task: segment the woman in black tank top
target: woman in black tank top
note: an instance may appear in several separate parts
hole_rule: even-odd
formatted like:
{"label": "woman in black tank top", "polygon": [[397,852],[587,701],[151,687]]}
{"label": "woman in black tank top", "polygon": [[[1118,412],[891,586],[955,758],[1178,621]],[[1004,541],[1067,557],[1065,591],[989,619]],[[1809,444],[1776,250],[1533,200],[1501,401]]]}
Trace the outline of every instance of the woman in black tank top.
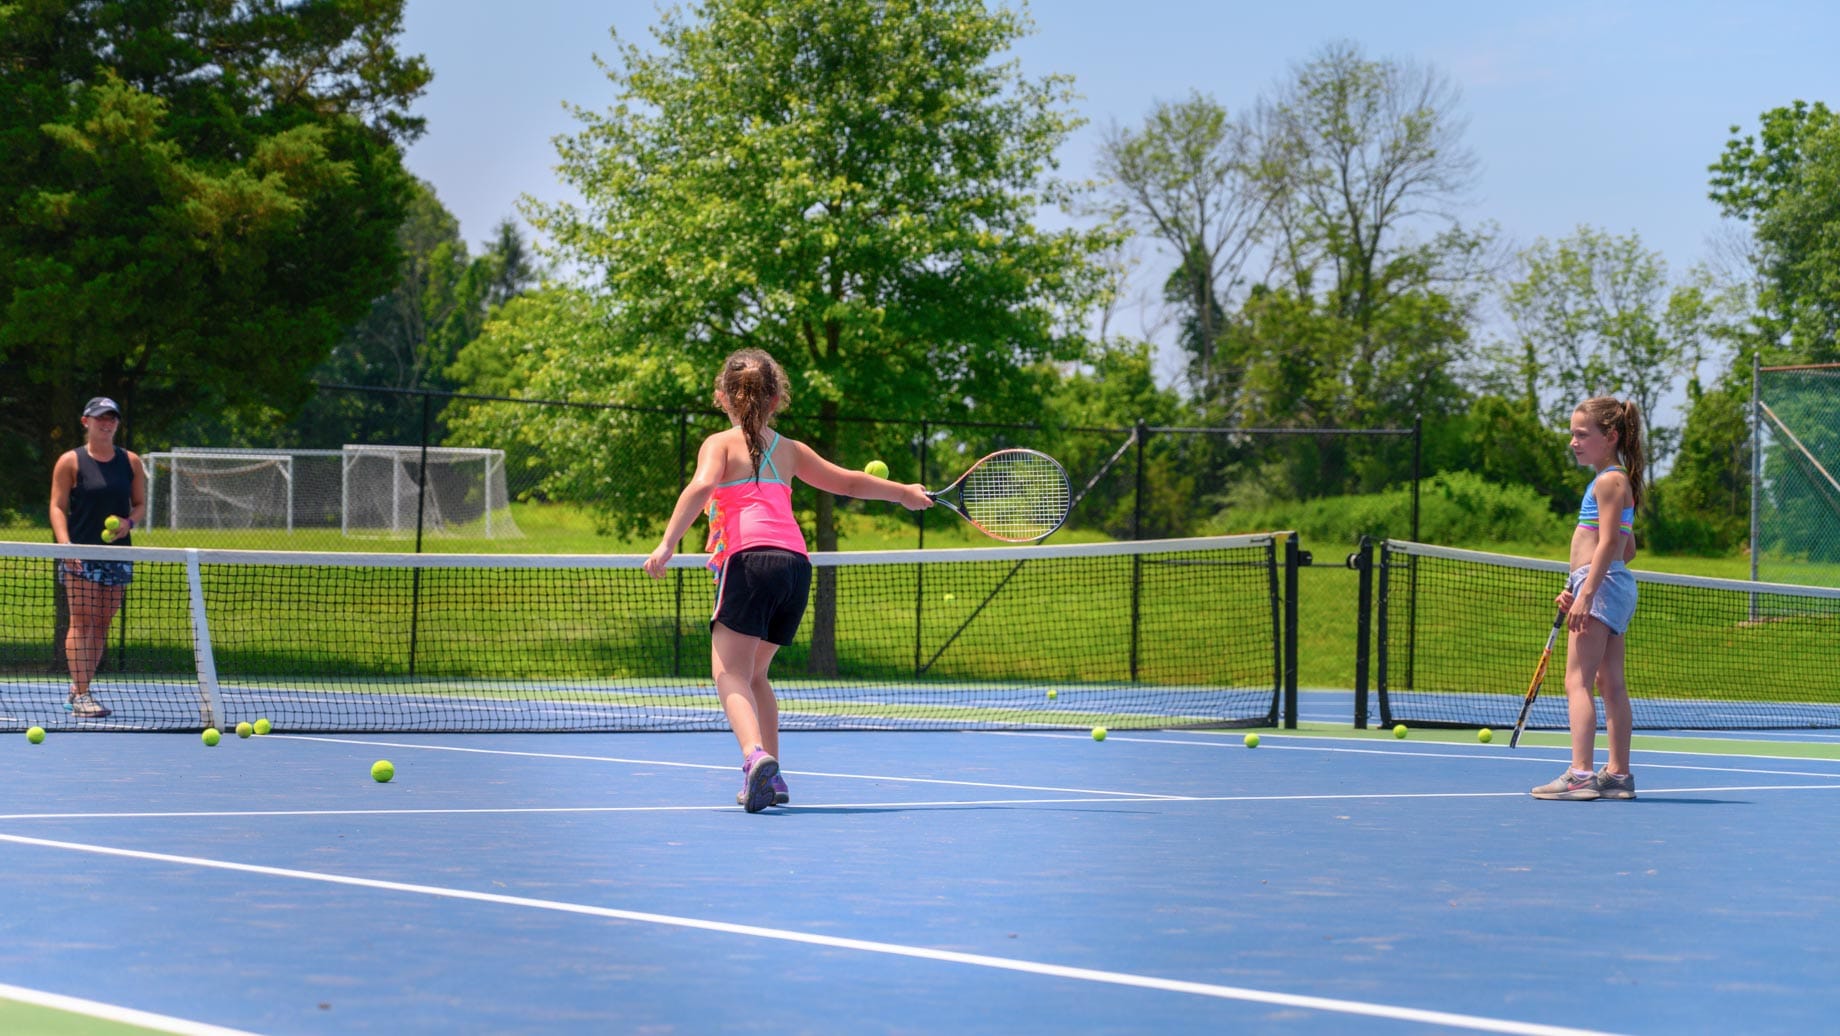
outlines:
{"label": "woman in black tank top", "polygon": [[[130,531],[145,515],[146,480],[139,456],[113,445],[120,422],[119,407],[107,397],[96,397],[85,406],[81,419],[86,433],[84,444],[60,456],[53,470],[49,515],[56,543],[90,547],[131,545]],[[63,646],[72,684],[64,707],[77,718],[100,718],[111,712],[90,695],[90,684],[105,645],[108,629],[132,578],[131,561],[61,559],[57,573],[68,603],[69,623]],[[116,519],[117,528],[107,531],[110,518]]]}

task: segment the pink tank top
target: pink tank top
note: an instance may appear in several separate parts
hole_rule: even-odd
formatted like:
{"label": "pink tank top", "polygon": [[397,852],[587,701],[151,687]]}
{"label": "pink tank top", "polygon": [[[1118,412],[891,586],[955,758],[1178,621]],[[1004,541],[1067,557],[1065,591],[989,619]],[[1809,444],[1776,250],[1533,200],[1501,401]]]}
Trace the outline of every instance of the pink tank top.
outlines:
{"label": "pink tank top", "polygon": [[727,558],[734,553],[754,547],[774,547],[804,555],[808,554],[804,536],[791,506],[791,486],[779,477],[771,456],[781,440],[776,431],[763,456],[759,476],[719,484],[715,490],[708,511],[710,534],[707,550],[711,556],[708,565],[718,577]]}

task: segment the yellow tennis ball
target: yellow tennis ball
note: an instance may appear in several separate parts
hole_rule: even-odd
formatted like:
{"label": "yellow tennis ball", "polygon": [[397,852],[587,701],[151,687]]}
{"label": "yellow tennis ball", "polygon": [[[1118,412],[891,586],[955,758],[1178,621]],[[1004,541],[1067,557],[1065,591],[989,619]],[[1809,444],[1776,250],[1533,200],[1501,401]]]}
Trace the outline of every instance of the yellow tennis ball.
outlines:
{"label": "yellow tennis ball", "polygon": [[1482,743],[1491,743],[1493,735],[1491,730],[1485,727],[1478,730],[1478,740]]}
{"label": "yellow tennis ball", "polygon": [[42,727],[32,726],[26,733],[28,741],[33,744],[40,744],[45,740],[46,732]]}
{"label": "yellow tennis ball", "polygon": [[379,760],[373,763],[370,772],[373,779],[379,783],[388,783],[393,779],[394,773],[393,764],[387,760]]}
{"label": "yellow tennis ball", "polygon": [[116,536],[115,530],[105,528],[100,535],[100,539],[105,543],[112,543]]}
{"label": "yellow tennis ball", "polygon": [[235,730],[238,737],[245,739],[249,738],[253,732],[253,725],[246,721],[242,721],[237,724]]}
{"label": "yellow tennis ball", "polygon": [[874,477],[886,479],[889,475],[889,467],[882,461],[878,459],[872,460],[865,465],[864,471]]}
{"label": "yellow tennis ball", "polygon": [[120,520],[118,516],[110,515],[105,518],[103,525],[104,529],[111,532],[116,531],[120,526]]}
{"label": "yellow tennis ball", "polygon": [[202,732],[202,737],[203,743],[207,746],[215,746],[219,743],[221,736],[217,728],[209,727]]}
{"label": "yellow tennis ball", "polygon": [[1105,741],[1108,731],[1103,727],[1094,727],[1091,732],[1092,739],[1095,741]]}
{"label": "yellow tennis ball", "polygon": [[267,718],[258,718],[253,725],[254,733],[258,735],[264,735],[268,734],[273,730],[272,725]]}
{"label": "yellow tennis ball", "polygon": [[946,593],[944,596],[944,600],[949,602],[956,600],[956,595],[953,593]]}
{"label": "yellow tennis ball", "polygon": [[1245,747],[1250,748],[1257,748],[1260,743],[1260,736],[1256,733],[1247,733],[1244,738]]}
{"label": "yellow tennis ball", "polygon": [[1055,689],[1049,689],[1046,693],[1046,697],[1050,700],[1055,700],[1058,696],[1058,691]]}
{"label": "yellow tennis ball", "polygon": [[1393,729],[1394,737],[1402,739],[1407,737],[1408,729],[1404,724],[1398,724]]}

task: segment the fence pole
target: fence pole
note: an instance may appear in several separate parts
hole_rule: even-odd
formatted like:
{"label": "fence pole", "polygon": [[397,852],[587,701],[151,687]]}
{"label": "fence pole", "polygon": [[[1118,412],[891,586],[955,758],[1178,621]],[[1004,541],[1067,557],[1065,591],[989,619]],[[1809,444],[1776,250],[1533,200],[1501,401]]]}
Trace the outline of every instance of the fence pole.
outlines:
{"label": "fence pole", "polygon": [[[422,553],[424,509],[425,510],[428,443],[430,427],[431,394],[424,391],[421,395],[421,421],[415,542],[415,553]],[[419,567],[412,570],[412,596],[410,612],[410,629],[408,667],[408,675],[413,677],[416,673],[419,626],[419,594],[422,571]]]}
{"label": "fence pole", "polygon": [[[1134,684],[1138,679],[1140,648],[1142,557],[1141,553],[1133,553],[1131,561],[1131,626],[1129,649],[1129,676]],[[1148,433],[1147,423],[1140,418],[1135,424],[1134,433],[1136,440],[1136,475],[1131,535],[1132,541],[1141,540],[1144,487],[1146,481],[1145,464],[1145,443]]]}
{"label": "fence pole", "polygon": [[[683,631],[684,572],[681,568],[674,570],[674,622],[672,638],[673,656],[673,675],[681,677],[681,658]],[[678,415],[677,454],[678,483],[680,495],[687,482],[685,472],[687,448],[687,428],[690,417],[689,412],[679,410]]]}
{"label": "fence pole", "polygon": [[1420,488],[1422,453],[1422,431],[1423,425],[1422,414],[1415,414],[1413,429],[1413,447],[1411,473],[1412,484],[1411,523],[1411,541],[1420,543]]}

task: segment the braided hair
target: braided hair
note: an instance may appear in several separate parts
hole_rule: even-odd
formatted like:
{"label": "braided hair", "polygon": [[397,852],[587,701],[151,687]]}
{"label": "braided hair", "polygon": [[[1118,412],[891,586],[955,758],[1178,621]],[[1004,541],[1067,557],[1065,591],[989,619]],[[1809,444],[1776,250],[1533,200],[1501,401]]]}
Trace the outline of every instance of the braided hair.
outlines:
{"label": "braided hair", "polygon": [[784,372],[773,358],[763,350],[750,348],[736,351],[724,361],[715,386],[727,396],[730,413],[744,433],[752,466],[754,480],[758,480],[765,451],[765,431],[774,415],[790,401],[790,394]]}

